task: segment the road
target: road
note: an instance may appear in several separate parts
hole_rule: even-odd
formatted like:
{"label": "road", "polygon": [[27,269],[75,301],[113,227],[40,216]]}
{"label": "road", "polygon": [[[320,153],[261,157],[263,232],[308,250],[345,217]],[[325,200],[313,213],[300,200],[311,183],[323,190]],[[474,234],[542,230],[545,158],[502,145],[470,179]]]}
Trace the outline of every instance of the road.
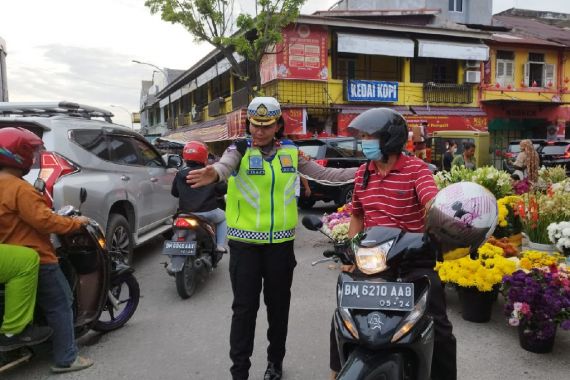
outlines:
{"label": "road", "polygon": [[[97,362],[91,369],[72,374],[52,375],[49,371],[49,345],[42,346],[34,359],[25,366],[3,375],[1,379],[18,380],[52,379],[65,380],[94,380],[105,379],[154,380],[161,379],[222,380],[229,379],[229,330],[231,315],[231,290],[228,272],[228,257],[224,257],[219,266],[191,299],[183,300],[178,297],[173,279],[167,275],[161,264],[165,259],[160,253],[163,240],[156,240],[136,250],[135,261],[136,275],[140,283],[142,298],[138,309],[132,320],[120,330],[104,335],[90,333],[79,341],[82,354],[92,358]],[[328,379],[328,341],[331,313],[335,304],[335,287],[338,268],[327,263],[314,267],[310,266],[312,261],[321,258],[320,253],[330,245],[323,235],[305,230],[302,226],[298,228],[296,247],[297,265],[292,292],[287,356],[284,365],[284,380]],[[447,289],[449,317],[453,322],[458,343],[458,371],[460,380],[520,380],[525,379],[556,380],[568,378],[569,368],[570,334],[559,329],[553,353],[540,355],[527,352],[519,347],[516,329],[508,326],[502,315],[502,298],[495,305],[491,322],[483,324],[465,322],[460,316],[457,296],[452,289]],[[266,365],[266,316],[262,302],[259,314],[250,379],[261,379]],[[320,214],[331,209],[319,208],[311,213]]]}

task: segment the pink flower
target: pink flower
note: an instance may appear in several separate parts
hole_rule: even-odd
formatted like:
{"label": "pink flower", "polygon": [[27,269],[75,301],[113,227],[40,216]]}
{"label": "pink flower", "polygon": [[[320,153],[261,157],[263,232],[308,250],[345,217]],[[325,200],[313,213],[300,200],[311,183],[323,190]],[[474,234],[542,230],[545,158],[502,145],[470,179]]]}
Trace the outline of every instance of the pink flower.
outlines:
{"label": "pink flower", "polygon": [[513,317],[511,318],[510,318],[508,322],[509,322],[509,325],[514,326],[515,326],[515,327],[519,325],[519,323],[520,323],[518,318],[514,317]]}
{"label": "pink flower", "polygon": [[524,315],[530,315],[531,309],[530,310],[530,305],[526,303],[521,303],[520,312]]}

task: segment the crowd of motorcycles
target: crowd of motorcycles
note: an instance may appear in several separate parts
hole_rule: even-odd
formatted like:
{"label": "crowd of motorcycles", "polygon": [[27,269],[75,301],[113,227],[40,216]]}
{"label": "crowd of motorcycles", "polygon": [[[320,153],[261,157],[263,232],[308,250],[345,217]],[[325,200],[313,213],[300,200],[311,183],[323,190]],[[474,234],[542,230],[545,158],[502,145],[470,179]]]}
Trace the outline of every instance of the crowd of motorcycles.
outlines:
{"label": "crowd of motorcycles", "polygon": [[[434,338],[434,324],[431,317],[425,314],[431,284],[427,277],[406,277],[399,269],[429,248],[422,233],[406,233],[396,228],[373,227],[350,244],[334,244],[334,249],[323,252],[324,258],[312,264],[333,260],[346,265],[357,264],[361,270],[355,273],[340,272],[336,286],[337,304],[333,321],[340,359],[343,366],[337,377],[338,380],[408,379],[429,380]],[[105,333],[120,328],[132,317],[138,307],[140,292],[134,271],[119,254],[107,249],[104,236],[98,224],[92,220],[78,232],[52,237],[61,266],[73,291],[76,333],[78,337],[92,330]],[[223,254],[216,252],[215,226],[197,215],[180,213],[174,216],[171,238],[164,241],[163,254],[169,256],[169,262],[164,263],[167,273],[175,278],[176,289],[181,298],[186,299],[193,295],[197,287],[217,265]],[[365,265],[357,262],[355,253],[358,249],[381,252],[385,255],[385,265],[392,270],[366,274]],[[11,352],[0,352],[0,374],[29,360],[33,355],[34,347],[24,347]],[[325,234],[321,220],[314,216],[305,216],[302,221],[305,228]],[[58,211],[60,215],[71,216],[80,215],[80,210],[69,205]],[[35,324],[46,324],[38,309]],[[81,188],[80,203],[84,203],[88,192]],[[3,312],[3,294],[0,298],[0,316]]]}

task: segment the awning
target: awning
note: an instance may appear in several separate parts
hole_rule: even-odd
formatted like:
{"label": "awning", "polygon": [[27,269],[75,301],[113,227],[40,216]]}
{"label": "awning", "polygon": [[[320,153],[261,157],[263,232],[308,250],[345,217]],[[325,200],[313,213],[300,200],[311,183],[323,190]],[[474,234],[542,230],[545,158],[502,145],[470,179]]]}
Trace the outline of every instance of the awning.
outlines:
{"label": "awning", "polygon": [[168,135],[169,140],[179,141],[184,143],[193,140],[197,140],[205,142],[210,142],[214,141],[227,140],[228,136],[227,125],[224,123],[206,127],[200,127],[190,130],[182,132],[176,132]]}
{"label": "awning", "polygon": [[427,57],[453,59],[484,61],[489,60],[489,48],[487,45],[480,43],[467,43],[432,40],[426,40],[418,39],[418,57]]}
{"label": "awning", "polygon": [[337,33],[338,40],[337,47],[338,52],[355,53],[370,55],[378,55],[402,57],[414,57],[414,42],[410,39],[367,35],[343,33]]}
{"label": "awning", "polygon": [[434,115],[457,116],[479,116],[483,117],[487,115],[485,111],[478,107],[438,107],[416,106],[411,106],[411,114],[420,115]]}

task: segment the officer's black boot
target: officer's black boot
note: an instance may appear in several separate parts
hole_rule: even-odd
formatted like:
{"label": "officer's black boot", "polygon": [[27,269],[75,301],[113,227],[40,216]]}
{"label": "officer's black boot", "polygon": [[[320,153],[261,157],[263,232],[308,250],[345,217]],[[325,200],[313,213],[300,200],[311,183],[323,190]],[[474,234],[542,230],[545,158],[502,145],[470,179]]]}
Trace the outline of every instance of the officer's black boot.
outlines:
{"label": "officer's black boot", "polygon": [[280,380],[282,377],[282,364],[280,363],[276,363],[268,362],[268,365],[266,371],[264,375],[264,380]]}

